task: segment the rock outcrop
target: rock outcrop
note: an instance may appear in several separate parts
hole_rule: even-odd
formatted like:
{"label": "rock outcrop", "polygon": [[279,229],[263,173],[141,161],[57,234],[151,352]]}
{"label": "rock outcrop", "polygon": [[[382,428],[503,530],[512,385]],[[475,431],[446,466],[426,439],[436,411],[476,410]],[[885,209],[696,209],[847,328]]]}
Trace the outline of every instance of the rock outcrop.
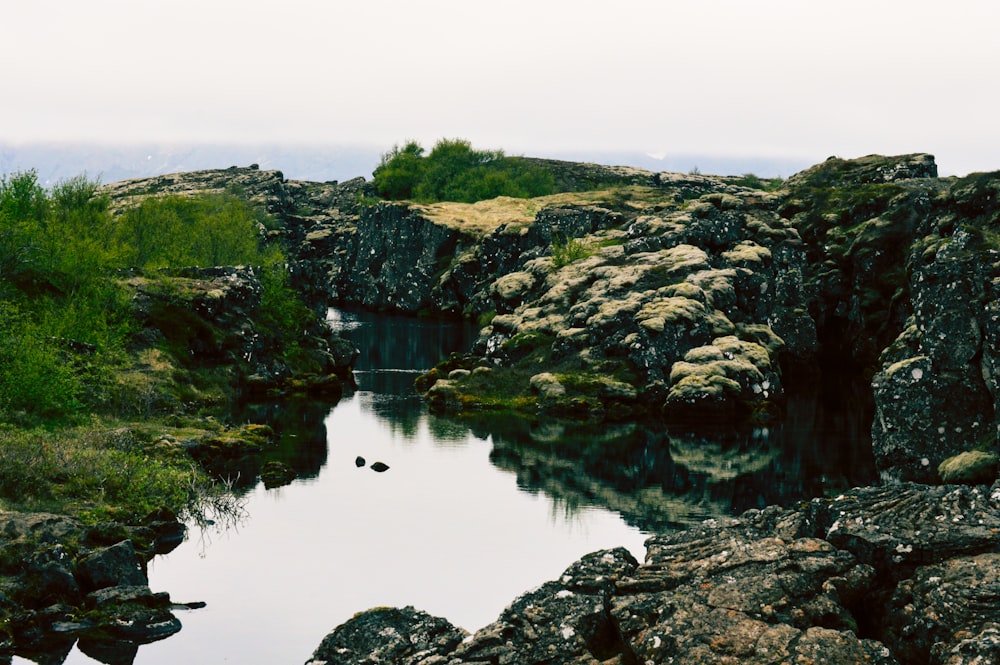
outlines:
{"label": "rock outcrop", "polygon": [[72,641],[79,637],[87,639],[97,648],[125,642],[133,645],[163,638],[180,630],[181,625],[171,611],[181,606],[173,604],[167,594],[150,592],[146,575],[146,562],[155,554],[167,551],[180,542],[184,528],[175,516],[157,513],[149,516],[144,524],[130,527],[111,523],[88,526],[68,517],[45,514],[0,513],[0,531],[3,535],[0,560],[0,653],[29,652],[44,640],[48,651],[54,635],[64,635]]}
{"label": "rock outcrop", "polygon": [[[492,623],[462,640],[459,628],[412,610],[375,610],[361,614],[331,632],[309,662],[347,664],[393,662],[459,665],[469,663],[621,663],[890,663],[949,665],[996,662],[1000,609],[994,601],[1000,573],[995,534],[1000,518],[1000,483],[991,487],[934,487],[911,484],[885,488],[861,488],[834,499],[817,499],[795,510],[752,510],[735,519],[711,520],[698,527],[649,538],[645,563],[639,564],[623,549],[588,554],[558,578],[518,598]],[[380,656],[389,644],[405,645],[405,654],[392,646],[396,661]]]}
{"label": "rock outcrop", "polygon": [[[165,192],[240,190],[278,216],[281,228],[270,232],[291,250],[295,282],[318,302],[327,301],[402,312],[461,316],[481,322],[481,337],[472,353],[423,378],[421,387],[438,407],[449,409],[511,408],[595,420],[658,416],[695,422],[720,415],[766,421],[780,416],[786,393],[816,383],[871,381],[874,447],[878,467],[886,479],[936,481],[940,463],[962,452],[997,453],[996,255],[1000,248],[1000,175],[939,178],[932,155],[915,154],[894,157],[832,158],[765,192],[759,179],[676,174],[540,160],[567,193],[527,201],[501,198],[474,204],[374,202],[372,187],[361,178],[343,183],[286,182],[279,172],[235,168],[122,183],[107,188],[115,197],[140,197]],[[599,189],[582,193],[582,182]]]}

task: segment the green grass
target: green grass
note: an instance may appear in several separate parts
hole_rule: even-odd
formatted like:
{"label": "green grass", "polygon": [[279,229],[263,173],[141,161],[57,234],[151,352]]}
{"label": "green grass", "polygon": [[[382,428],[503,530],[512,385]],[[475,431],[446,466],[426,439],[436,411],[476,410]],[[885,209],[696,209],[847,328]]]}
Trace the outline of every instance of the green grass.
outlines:
{"label": "green grass", "polygon": [[219,491],[185,454],[173,455],[151,452],[148,441],[143,441],[135,430],[111,426],[95,418],[88,426],[51,430],[42,428],[18,429],[9,426],[0,428],[0,504],[4,509],[56,512],[74,515],[88,521],[98,521],[111,518],[126,522],[137,521],[154,510],[165,507],[183,516],[200,516],[218,497]]}

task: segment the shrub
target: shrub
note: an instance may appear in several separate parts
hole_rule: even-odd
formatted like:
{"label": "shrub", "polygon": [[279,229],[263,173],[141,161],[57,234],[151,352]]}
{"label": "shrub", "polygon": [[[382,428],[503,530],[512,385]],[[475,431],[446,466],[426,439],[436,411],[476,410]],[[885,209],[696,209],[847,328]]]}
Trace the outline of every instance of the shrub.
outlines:
{"label": "shrub", "polygon": [[150,198],[122,215],[117,225],[116,239],[121,246],[121,260],[123,267],[156,268],[174,266],[258,265],[279,260],[278,251],[266,249],[262,242],[263,215],[249,204],[230,194],[216,194],[194,197],[171,196]]}
{"label": "shrub", "polygon": [[525,198],[555,193],[554,176],[546,169],[530,165],[522,159],[507,157],[500,151],[475,150],[468,141],[459,139],[441,139],[425,158],[423,147],[412,141],[402,148],[396,146],[384,156],[373,174],[374,186],[379,195],[392,200],[411,199],[423,202],[449,201],[472,202],[503,196]]}
{"label": "shrub", "polygon": [[564,240],[555,240],[552,245],[551,255],[554,267],[558,269],[567,265],[575,261],[592,255],[592,251],[588,244],[576,238],[571,238]]}

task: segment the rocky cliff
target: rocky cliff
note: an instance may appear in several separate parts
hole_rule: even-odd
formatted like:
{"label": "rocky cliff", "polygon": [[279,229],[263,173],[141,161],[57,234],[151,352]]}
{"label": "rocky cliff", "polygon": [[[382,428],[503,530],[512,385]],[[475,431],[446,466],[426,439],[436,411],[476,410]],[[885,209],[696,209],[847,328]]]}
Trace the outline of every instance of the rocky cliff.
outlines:
{"label": "rocky cliff", "polygon": [[[495,623],[469,637],[445,621],[409,609],[366,612],[329,635],[312,660],[317,663],[865,662],[942,663],[1000,662],[1000,620],[990,599],[995,592],[998,515],[997,456],[997,281],[1000,276],[1000,173],[939,179],[932,156],[832,158],[774,187],[755,178],[721,178],[551,163],[568,190],[591,180],[596,189],[526,200],[498,199],[471,204],[378,203],[363,179],[340,184],[285,181],[278,172],[235,169],[122,186],[129,196],[230,186],[261,202],[283,222],[276,235],[290,248],[298,281],[317,301],[470,318],[482,326],[472,352],[452,358],[419,381],[433,407],[448,410],[510,409],[578,420],[764,421],[782,417],[787,394],[822,389],[831,395],[849,383],[868,385],[874,458],[886,486],[853,490],[791,510],[752,511],[738,518],[651,539],[643,565],[621,551],[597,553],[572,566],[563,577],[517,600]],[[507,463],[523,465],[523,452],[513,451]],[[970,483],[971,487],[908,483]]]}
{"label": "rocky cliff", "polygon": [[510,408],[592,420],[652,417],[698,422],[716,416],[764,421],[781,417],[786,391],[838,390],[843,381],[871,383],[875,459],[885,479],[930,481],[939,477],[938,466],[961,452],[996,454],[996,296],[1000,174],[938,179],[933,156],[917,154],[897,157],[832,158],[768,189],[759,179],[676,174],[543,161],[569,189],[591,182],[596,189],[528,200],[498,199],[471,204],[373,202],[371,186],[361,178],[343,183],[286,182],[279,172],[236,168],[121,183],[108,189],[116,198],[228,188],[263,204],[284,223],[278,234],[292,251],[297,282],[317,300],[409,313],[460,316],[479,321],[483,329],[471,355],[455,359],[424,378],[420,385],[436,407],[449,410]]}

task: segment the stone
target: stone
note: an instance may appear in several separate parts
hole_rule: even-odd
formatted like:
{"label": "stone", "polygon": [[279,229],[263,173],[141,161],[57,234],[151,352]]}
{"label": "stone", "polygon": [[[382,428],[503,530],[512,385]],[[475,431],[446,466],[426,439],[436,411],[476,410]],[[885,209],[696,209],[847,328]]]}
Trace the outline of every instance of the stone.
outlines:
{"label": "stone", "polygon": [[466,632],[454,626],[446,620],[408,607],[402,609],[388,608],[375,608],[358,614],[326,636],[305,665],[342,665],[355,664],[416,665],[427,662],[428,658],[439,653],[449,653],[467,636]]}
{"label": "stone", "polygon": [[982,451],[967,451],[944,460],[938,467],[938,473],[942,483],[949,484],[957,483],[970,484],[992,484],[997,478],[998,464],[1000,460],[996,454]]}
{"label": "stone", "polygon": [[88,592],[108,587],[146,585],[148,581],[141,561],[136,553],[131,541],[126,540],[109,547],[98,549],[80,561],[77,566],[77,573],[82,588]]}

